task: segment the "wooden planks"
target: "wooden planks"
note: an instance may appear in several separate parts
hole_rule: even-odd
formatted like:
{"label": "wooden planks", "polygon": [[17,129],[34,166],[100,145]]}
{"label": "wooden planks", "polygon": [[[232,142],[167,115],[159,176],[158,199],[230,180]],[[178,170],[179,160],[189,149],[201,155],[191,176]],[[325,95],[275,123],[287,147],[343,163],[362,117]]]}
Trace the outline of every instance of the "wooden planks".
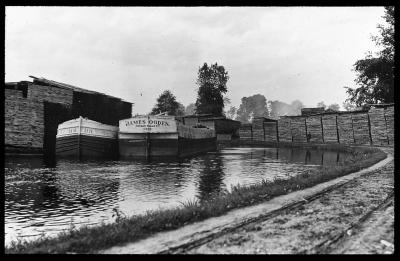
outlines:
{"label": "wooden planks", "polygon": [[353,126],[354,142],[357,144],[362,144],[367,145],[371,144],[371,141],[369,131],[369,120],[368,113],[355,113],[353,114],[352,115],[352,122]]}
{"label": "wooden planks", "polygon": [[306,124],[308,140],[310,142],[318,143],[322,143],[323,141],[322,129],[321,116],[319,115],[315,115],[317,116],[308,116],[306,119]]}
{"label": "wooden planks", "polygon": [[264,140],[266,141],[275,142],[279,141],[278,140],[277,123],[278,122],[264,122]]}
{"label": "wooden planks", "polygon": [[291,126],[291,122],[290,118],[283,117],[279,119],[277,123],[278,125],[278,134],[279,142],[292,142]]}
{"label": "wooden planks", "polygon": [[339,143],[348,144],[350,144],[354,143],[354,137],[352,123],[352,117],[350,113],[345,113],[347,114],[339,114],[337,117],[338,132],[339,138]]}
{"label": "wooden planks", "polygon": [[387,133],[388,141],[389,144],[392,145],[394,144],[394,106],[390,106],[392,107],[387,107],[385,111],[385,116]]}
{"label": "wooden planks", "polygon": [[293,141],[294,142],[298,142],[302,143],[303,142],[307,142],[306,123],[306,117],[294,117],[292,118],[291,119],[291,130]]}
{"label": "wooden planks", "polygon": [[252,125],[250,124],[242,124],[239,129],[239,133],[240,139],[249,140],[253,139],[252,138]]}
{"label": "wooden planks", "polygon": [[264,139],[264,118],[254,118],[252,122],[252,139],[255,140],[263,141]]}
{"label": "wooden planks", "polygon": [[338,137],[337,124],[337,114],[325,114],[327,115],[322,115],[323,139],[324,138],[324,143],[338,143],[339,141]]}
{"label": "wooden planks", "polygon": [[372,144],[375,145],[386,145],[388,144],[388,140],[386,128],[386,124],[385,117],[384,108],[379,108],[371,107],[371,108],[368,113],[369,114],[370,122],[371,136]]}

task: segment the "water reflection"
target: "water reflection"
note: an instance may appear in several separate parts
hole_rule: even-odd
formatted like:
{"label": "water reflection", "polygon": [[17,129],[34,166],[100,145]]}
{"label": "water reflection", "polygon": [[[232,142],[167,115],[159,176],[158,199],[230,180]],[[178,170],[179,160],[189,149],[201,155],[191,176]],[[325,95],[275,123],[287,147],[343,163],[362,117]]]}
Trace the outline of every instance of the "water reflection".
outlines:
{"label": "water reflection", "polygon": [[229,148],[188,159],[167,162],[161,161],[146,162],[134,161],[110,161],[88,160],[84,161],[68,160],[47,161],[41,157],[23,157],[11,156],[5,158],[5,225],[6,243],[18,235],[33,238],[44,232],[48,235],[54,235],[73,224],[78,227],[85,224],[90,225],[113,221],[113,209],[116,208],[128,215],[140,214],[149,210],[179,206],[183,202],[194,199],[205,200],[215,194],[225,190],[230,190],[231,186],[239,184],[245,185],[257,183],[263,179],[288,178],[307,170],[317,168],[320,164],[335,165],[346,158],[348,154],[333,152],[324,152],[312,150],[281,148],[239,148]]}

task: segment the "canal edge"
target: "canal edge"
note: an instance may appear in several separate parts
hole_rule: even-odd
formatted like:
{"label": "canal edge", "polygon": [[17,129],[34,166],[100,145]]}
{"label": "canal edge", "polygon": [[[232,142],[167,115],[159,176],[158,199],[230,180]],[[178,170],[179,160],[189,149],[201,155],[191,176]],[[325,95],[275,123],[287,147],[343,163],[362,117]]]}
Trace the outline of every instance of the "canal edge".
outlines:
{"label": "canal edge", "polygon": [[179,253],[206,243],[215,238],[247,224],[258,221],[269,219],[290,208],[297,207],[316,199],[327,193],[340,187],[363,175],[376,170],[386,165],[394,159],[393,155],[386,150],[380,149],[386,154],[386,158],[369,167],[353,173],[325,182],[321,183],[309,188],[273,198],[268,201],[255,205],[232,210],[221,216],[209,218],[208,219],[184,226],[174,230],[161,232],[155,234],[147,238],[120,246],[116,246],[106,249],[98,251],[98,253],[105,254],[139,254],[143,253],[164,254]]}

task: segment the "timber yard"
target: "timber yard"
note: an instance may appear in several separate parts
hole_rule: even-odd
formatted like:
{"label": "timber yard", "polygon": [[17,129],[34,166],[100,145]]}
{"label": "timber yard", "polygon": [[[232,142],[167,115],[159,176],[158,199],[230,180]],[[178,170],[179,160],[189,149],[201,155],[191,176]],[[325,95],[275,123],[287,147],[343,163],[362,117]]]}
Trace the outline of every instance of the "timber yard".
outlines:
{"label": "timber yard", "polygon": [[5,254],[172,254],[203,255],[256,254],[395,254],[394,217],[395,129],[394,60],[394,6],[356,7],[193,7],[10,7],[6,7],[6,77],[4,85],[4,222]]}

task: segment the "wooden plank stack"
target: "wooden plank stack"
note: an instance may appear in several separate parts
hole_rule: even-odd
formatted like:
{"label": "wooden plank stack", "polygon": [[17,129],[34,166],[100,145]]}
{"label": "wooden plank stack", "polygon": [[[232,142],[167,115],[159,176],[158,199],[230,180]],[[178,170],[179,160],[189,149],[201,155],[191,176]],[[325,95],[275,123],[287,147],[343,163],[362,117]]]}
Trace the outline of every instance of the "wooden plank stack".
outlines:
{"label": "wooden plank stack", "polygon": [[336,123],[337,114],[326,114],[322,116],[322,122],[323,132],[324,142],[327,143],[338,143],[339,141],[337,131],[337,121]]}
{"label": "wooden plank stack", "polygon": [[313,116],[309,116],[306,118],[306,122],[308,141],[311,142],[318,143],[322,143],[323,141],[322,130],[321,117],[320,115],[317,115]]}
{"label": "wooden plank stack", "polygon": [[252,140],[252,125],[250,124],[242,124],[239,129],[239,133],[240,139],[247,140]]}
{"label": "wooden plank stack", "polygon": [[339,114],[337,117],[338,132],[339,138],[339,143],[347,144],[351,144],[354,143],[354,138],[352,122],[352,118],[351,113],[346,113],[344,114]]}
{"label": "wooden plank stack", "polygon": [[298,142],[303,143],[307,142],[306,123],[306,118],[304,117],[294,117],[292,118],[291,119],[291,131],[293,139],[293,142]]}
{"label": "wooden plank stack", "polygon": [[372,107],[371,108],[368,113],[369,114],[371,130],[371,136],[372,144],[375,145],[386,145],[388,144],[388,140],[386,128],[386,124],[385,117],[384,108],[380,108]]}
{"label": "wooden plank stack", "polygon": [[353,113],[352,115],[352,119],[354,138],[354,142],[357,144],[362,144],[367,145],[371,144],[371,141],[369,131],[369,122],[368,113]]}
{"label": "wooden plank stack", "polygon": [[279,142],[292,142],[291,126],[291,122],[290,118],[284,117],[283,117],[279,119],[277,123],[278,123],[278,132]]}
{"label": "wooden plank stack", "polygon": [[277,142],[278,135],[277,128],[277,122],[264,122],[264,134],[265,132],[264,140],[266,141],[273,142]]}
{"label": "wooden plank stack", "polygon": [[252,122],[252,133],[253,137],[252,138],[253,140],[262,141],[264,140],[264,124],[265,119],[260,117],[261,118],[254,118]]}
{"label": "wooden plank stack", "polygon": [[386,108],[385,113],[386,126],[387,130],[388,142],[391,146],[392,145],[394,144],[394,106],[390,106]]}

